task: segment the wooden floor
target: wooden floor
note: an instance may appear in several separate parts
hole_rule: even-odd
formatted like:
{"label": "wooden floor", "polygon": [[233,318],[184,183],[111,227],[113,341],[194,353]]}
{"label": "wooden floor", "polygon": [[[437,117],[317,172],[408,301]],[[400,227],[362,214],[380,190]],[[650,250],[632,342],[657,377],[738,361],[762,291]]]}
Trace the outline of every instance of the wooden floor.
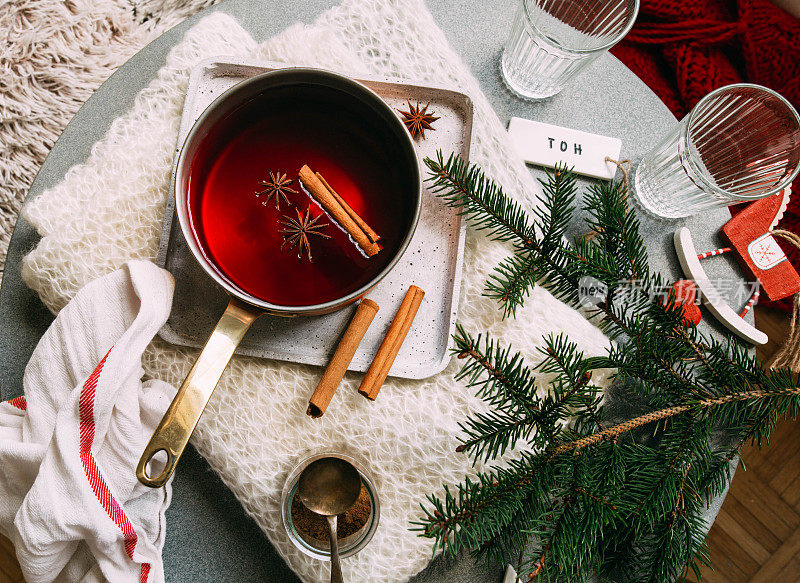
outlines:
{"label": "wooden floor", "polygon": [[782,422],[777,428],[767,449],[747,448],[742,455],[748,470],[738,469],[727,497],[709,536],[709,543],[714,571],[704,570],[704,582],[733,582],[788,583],[800,581],[800,422]]}
{"label": "wooden floor", "polygon": [[[800,422],[780,422],[769,445],[765,449],[746,448],[742,455],[748,470],[738,469],[720,513],[708,536],[715,570],[703,569],[704,580],[710,583],[733,583],[748,582],[771,583],[789,583],[800,582]],[[759,351],[759,357],[767,362],[782,341],[788,329],[788,319],[781,312],[772,312],[759,307],[756,314],[759,328],[769,334],[771,342]],[[0,583],[21,583],[23,579],[10,542],[0,535]],[[694,577],[687,577],[686,581],[695,581]]]}

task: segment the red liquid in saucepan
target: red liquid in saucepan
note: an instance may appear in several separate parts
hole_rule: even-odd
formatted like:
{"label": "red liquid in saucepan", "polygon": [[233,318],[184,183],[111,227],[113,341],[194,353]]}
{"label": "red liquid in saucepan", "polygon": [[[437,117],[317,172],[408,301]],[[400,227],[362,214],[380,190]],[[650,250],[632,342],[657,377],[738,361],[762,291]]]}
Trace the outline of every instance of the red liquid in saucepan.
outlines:
{"label": "red liquid in saucepan", "polygon": [[[366,284],[390,263],[409,229],[413,208],[411,177],[397,140],[377,131],[380,124],[337,105],[334,94],[311,100],[293,96],[276,98],[243,108],[229,119],[226,127],[207,138],[193,162],[189,186],[189,208],[194,230],[202,247],[223,274],[244,291],[260,299],[279,305],[296,306],[316,304],[338,299]],[[297,179],[297,170],[305,163],[318,172],[381,237],[382,251],[369,259],[304,190]],[[329,225],[322,230],[332,239],[310,236],[312,261],[285,245],[279,219],[284,215],[296,218],[295,208],[320,216]],[[291,206],[282,201],[278,211],[273,198],[265,207],[256,195],[260,180],[267,178],[270,171],[284,173],[295,180],[290,186],[299,192],[288,194]]]}

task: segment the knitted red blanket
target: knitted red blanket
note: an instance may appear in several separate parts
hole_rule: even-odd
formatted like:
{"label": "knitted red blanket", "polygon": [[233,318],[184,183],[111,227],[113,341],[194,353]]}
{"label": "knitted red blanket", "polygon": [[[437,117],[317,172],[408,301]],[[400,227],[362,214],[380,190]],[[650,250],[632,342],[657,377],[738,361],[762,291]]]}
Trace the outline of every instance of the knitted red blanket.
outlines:
{"label": "knitted red blanket", "polygon": [[[641,0],[640,12],[636,25],[622,42],[612,49],[612,53],[638,75],[664,102],[678,118],[682,117],[705,95],[719,86],[745,81],[760,84],[779,92],[800,111],[800,21],[766,0]],[[800,233],[800,178],[794,182],[792,200],[779,227]],[[800,271],[800,251],[781,241],[790,260]],[[791,311],[791,298],[774,304]]]}

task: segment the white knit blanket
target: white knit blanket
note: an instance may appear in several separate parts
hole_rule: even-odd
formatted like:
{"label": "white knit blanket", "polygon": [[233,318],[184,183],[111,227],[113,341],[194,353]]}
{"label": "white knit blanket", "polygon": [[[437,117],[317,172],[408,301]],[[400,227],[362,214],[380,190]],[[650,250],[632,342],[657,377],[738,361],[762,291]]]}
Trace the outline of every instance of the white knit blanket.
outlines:
{"label": "white knit blanket", "polygon": [[[23,278],[56,313],[86,282],[112,271],[131,258],[155,258],[182,105],[190,69],[202,59],[224,55],[323,67],[349,74],[365,73],[455,87],[471,95],[476,105],[471,159],[529,207],[534,204],[537,187],[506,141],[504,129],[471,74],[452,49],[421,0],[349,0],[323,14],[312,26],[297,24],[259,47],[231,17],[219,13],[201,20],[172,51],[156,78],[137,96],[132,110],[116,120],[85,163],[72,168],[60,184],[36,198],[22,212],[43,238],[23,262]],[[381,524],[372,542],[359,554],[342,562],[346,581],[404,581],[425,567],[431,556],[431,542],[408,530],[409,522],[420,517],[419,505],[428,493],[441,493],[443,484],[455,484],[476,470],[465,455],[455,453],[460,430],[457,422],[485,405],[453,378],[459,364],[455,361],[442,373],[423,382],[389,378],[375,404],[357,395],[360,374],[348,374],[323,419],[305,416],[306,402],[322,372],[316,368],[235,356],[222,379],[191,441],[251,514],[286,561],[304,581],[327,581],[329,567],[296,551],[285,535],[280,518],[280,493],[288,472],[307,453],[327,447],[352,452],[365,458],[376,478],[381,500]],[[472,332],[490,331],[536,361],[545,333],[564,331],[588,353],[599,355],[608,344],[607,338],[579,314],[537,287],[515,320],[503,320],[496,304],[481,295],[488,271],[510,252],[507,247],[468,231],[459,320]],[[146,375],[179,385],[197,353],[155,340],[144,355]]]}

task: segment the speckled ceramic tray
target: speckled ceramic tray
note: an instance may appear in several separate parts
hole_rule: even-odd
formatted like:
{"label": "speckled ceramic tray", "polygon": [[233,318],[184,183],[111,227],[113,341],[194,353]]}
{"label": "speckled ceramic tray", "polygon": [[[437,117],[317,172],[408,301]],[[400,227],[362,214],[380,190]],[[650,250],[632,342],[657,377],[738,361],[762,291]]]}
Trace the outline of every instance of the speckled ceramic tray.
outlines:
{"label": "speckled ceramic tray", "polygon": [[[425,290],[426,296],[407,338],[391,370],[392,376],[416,379],[429,377],[445,368],[449,359],[448,346],[456,317],[461,276],[465,226],[460,216],[423,187],[422,213],[414,237],[399,263],[367,296],[379,304],[380,309],[351,363],[350,370],[363,371],[367,369],[409,285],[413,283]],[[183,237],[174,212],[174,188],[170,189],[157,262],[175,275],[176,287],[172,313],[159,334],[165,340],[175,344],[198,347],[204,344],[227,304],[227,295],[205,273],[192,256]],[[315,365],[326,365],[354,310],[351,306],[336,313],[313,317],[287,318],[265,315],[256,322],[236,352],[241,354]],[[446,89],[395,83],[386,80],[360,79],[394,108],[404,106],[406,99],[431,104],[430,109],[442,118],[436,122],[436,131],[426,133],[426,139],[416,141],[420,161],[441,149],[445,152],[457,151],[466,159],[469,154],[473,114],[472,102],[467,95]],[[240,81],[260,73],[279,68],[240,62],[205,61],[191,75],[177,142],[176,154],[196,119],[217,96]]]}

